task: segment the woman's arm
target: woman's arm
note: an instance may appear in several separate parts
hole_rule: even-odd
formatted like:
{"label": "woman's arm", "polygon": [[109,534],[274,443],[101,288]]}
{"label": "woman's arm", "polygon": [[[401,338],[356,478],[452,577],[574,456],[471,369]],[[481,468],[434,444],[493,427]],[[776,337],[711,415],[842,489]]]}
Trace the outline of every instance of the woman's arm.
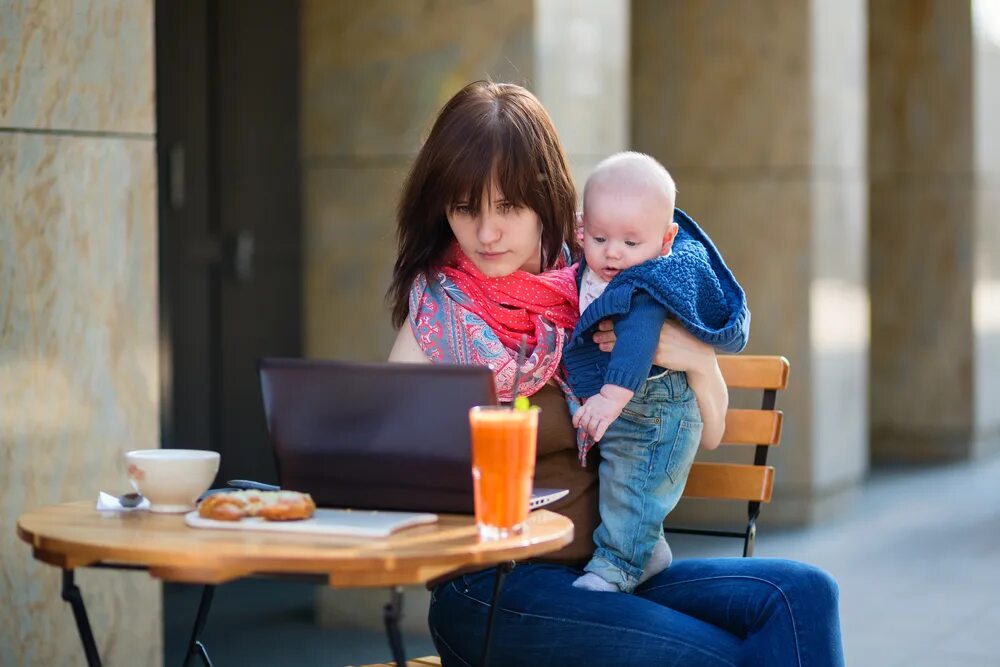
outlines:
{"label": "woman's arm", "polygon": [[[709,345],[698,340],[675,322],[668,320],[661,329],[658,346],[653,363],[663,367],[687,373],[689,383],[696,396],[704,425],[700,445],[708,450],[719,447],[725,428],[725,417],[728,406],[728,391],[716,358],[715,350]],[[603,351],[610,351],[614,345],[615,337],[610,320],[599,323],[599,330],[593,337]]]}
{"label": "woman's arm", "polygon": [[388,361],[393,362],[420,363],[429,363],[430,361],[423,352],[419,346],[408,323],[404,323],[400,328],[389,355]]}
{"label": "woman's arm", "polygon": [[662,326],[657,352],[654,360],[656,364],[670,369],[686,372],[689,384],[696,396],[703,421],[701,444],[705,449],[714,449],[719,446],[725,429],[725,417],[728,406],[728,391],[717,361],[715,350],[709,345],[698,340],[674,321],[668,321]]}
{"label": "woman's arm", "polygon": [[687,371],[688,381],[696,396],[704,425],[700,443],[703,448],[711,450],[716,448],[720,445],[725,429],[725,418],[728,406],[728,390],[713,351],[712,356],[712,363],[702,372]]}

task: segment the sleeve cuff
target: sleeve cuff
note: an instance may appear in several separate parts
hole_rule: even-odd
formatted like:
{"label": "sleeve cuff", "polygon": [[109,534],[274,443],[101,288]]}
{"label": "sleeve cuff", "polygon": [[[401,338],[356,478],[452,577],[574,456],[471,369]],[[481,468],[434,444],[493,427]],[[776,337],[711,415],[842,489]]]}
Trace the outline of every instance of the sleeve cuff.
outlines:
{"label": "sleeve cuff", "polygon": [[607,384],[613,384],[635,392],[640,388],[647,378],[647,377],[628,370],[613,368],[609,368],[605,375],[604,382]]}

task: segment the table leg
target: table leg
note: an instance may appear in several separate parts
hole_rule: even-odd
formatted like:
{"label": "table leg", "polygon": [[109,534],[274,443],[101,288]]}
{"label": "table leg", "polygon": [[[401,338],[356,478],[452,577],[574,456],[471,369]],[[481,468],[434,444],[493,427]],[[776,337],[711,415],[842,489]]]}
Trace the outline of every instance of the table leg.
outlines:
{"label": "table leg", "polygon": [[72,609],[87,661],[88,667],[101,667],[101,661],[88,618],[84,602],[81,593],[74,580],[74,569],[62,569],[62,599],[70,604]]}
{"label": "table leg", "polygon": [[205,667],[213,667],[205,645],[200,641],[200,635],[205,626],[214,594],[215,585],[206,585],[203,589],[200,602],[184,662],[184,667],[191,665],[196,654],[200,657]]}
{"label": "table leg", "polygon": [[516,566],[513,560],[497,565],[492,600],[488,614],[486,631],[482,655],[480,662],[480,667],[487,667],[488,663],[496,609],[499,603],[499,597],[503,582],[507,574]]}
{"label": "table leg", "polygon": [[395,586],[390,591],[390,601],[384,608],[384,618],[388,639],[396,666],[406,667],[405,654],[399,624],[402,614],[402,603],[403,591],[401,586]]}

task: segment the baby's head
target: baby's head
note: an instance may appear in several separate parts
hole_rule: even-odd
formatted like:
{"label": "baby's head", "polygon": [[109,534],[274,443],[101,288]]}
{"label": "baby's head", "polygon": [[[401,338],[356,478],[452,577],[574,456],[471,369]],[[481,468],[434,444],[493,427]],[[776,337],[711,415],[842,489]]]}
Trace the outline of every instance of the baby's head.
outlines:
{"label": "baby's head", "polygon": [[584,249],[587,265],[604,280],[609,280],[623,270],[659,256],[669,253],[678,229],[673,217],[676,194],[676,186],[668,171],[651,156],[635,152],[624,152],[613,155],[599,163],[586,182],[583,199]]}

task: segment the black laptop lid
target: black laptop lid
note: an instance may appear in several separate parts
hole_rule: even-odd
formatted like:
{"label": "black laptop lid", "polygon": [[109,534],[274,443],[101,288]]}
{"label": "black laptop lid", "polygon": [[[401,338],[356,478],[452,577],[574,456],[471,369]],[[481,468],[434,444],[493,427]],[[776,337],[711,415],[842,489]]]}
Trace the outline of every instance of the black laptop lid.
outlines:
{"label": "black laptop lid", "polygon": [[260,373],[265,415],[273,443],[282,488],[310,493],[319,506],[414,511],[473,513],[473,502],[468,409],[475,405],[496,404],[492,371],[482,367],[430,364],[366,363],[273,358],[260,360]]}

